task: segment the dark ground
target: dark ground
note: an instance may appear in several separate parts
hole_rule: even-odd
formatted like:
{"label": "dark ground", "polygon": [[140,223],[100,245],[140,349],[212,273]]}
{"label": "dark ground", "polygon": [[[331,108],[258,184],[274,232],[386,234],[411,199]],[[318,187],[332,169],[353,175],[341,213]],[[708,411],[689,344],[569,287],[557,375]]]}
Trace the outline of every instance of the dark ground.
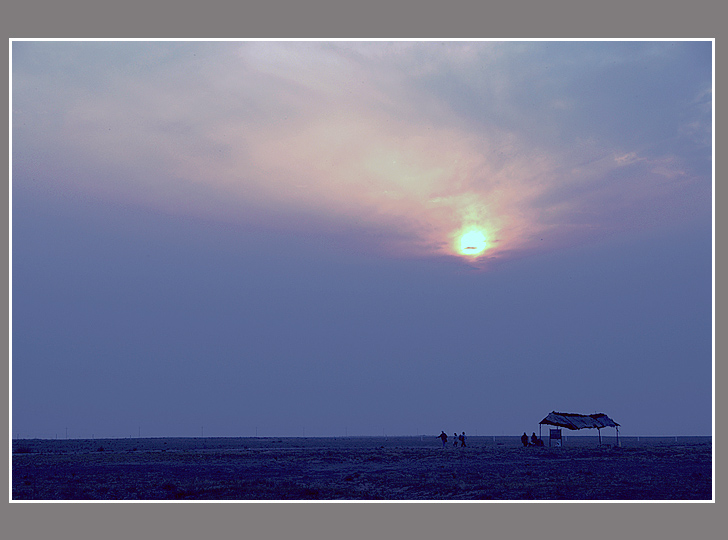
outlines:
{"label": "dark ground", "polygon": [[12,440],[12,500],[313,500],[712,500],[712,440],[708,437],[654,438],[623,438],[619,448],[613,439],[600,446],[596,437],[569,437],[563,448],[523,448],[518,437],[469,437],[467,448],[443,447],[438,438],[414,437],[283,438],[164,438],[69,440]]}

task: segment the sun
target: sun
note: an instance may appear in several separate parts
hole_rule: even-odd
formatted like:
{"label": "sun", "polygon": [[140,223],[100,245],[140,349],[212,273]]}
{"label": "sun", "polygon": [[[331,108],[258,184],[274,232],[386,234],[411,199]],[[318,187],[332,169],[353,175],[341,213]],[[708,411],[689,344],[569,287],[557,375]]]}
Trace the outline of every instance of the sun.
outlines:
{"label": "sun", "polygon": [[463,234],[460,238],[459,245],[460,254],[471,256],[476,256],[481,254],[486,248],[486,239],[484,234],[480,230],[472,229]]}

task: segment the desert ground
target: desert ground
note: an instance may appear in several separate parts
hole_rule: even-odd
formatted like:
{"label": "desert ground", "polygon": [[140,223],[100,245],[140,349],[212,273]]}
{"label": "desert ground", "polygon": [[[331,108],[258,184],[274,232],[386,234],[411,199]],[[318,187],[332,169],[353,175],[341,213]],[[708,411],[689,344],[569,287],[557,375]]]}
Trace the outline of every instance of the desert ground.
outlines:
{"label": "desert ground", "polygon": [[563,447],[524,447],[518,437],[468,437],[466,448],[443,445],[434,435],[409,437],[278,438],[274,437],[236,438],[21,439],[12,440],[12,501],[240,500],[385,500],[712,500],[712,441],[710,437],[621,438],[619,446],[615,439],[603,437],[601,446],[597,437],[568,437]]}

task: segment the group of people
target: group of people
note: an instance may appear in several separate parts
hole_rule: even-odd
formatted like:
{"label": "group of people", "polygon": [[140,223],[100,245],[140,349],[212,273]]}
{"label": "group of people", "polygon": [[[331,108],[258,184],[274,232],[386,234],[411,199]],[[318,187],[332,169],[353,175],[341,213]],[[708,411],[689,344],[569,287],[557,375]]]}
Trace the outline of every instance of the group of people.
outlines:
{"label": "group of people", "polygon": [[529,439],[525,431],[521,437],[522,443],[524,447],[533,446],[544,446],[542,439],[538,438],[533,431],[529,444]]}
{"label": "group of people", "polygon": [[[466,447],[466,435],[464,431],[459,435],[456,433],[453,434],[453,446],[456,447],[458,446],[458,443],[460,443],[460,447]],[[442,441],[443,447],[447,446],[448,440],[448,436],[443,430],[440,435],[436,438],[440,438]]]}
{"label": "group of people", "polygon": [[[528,435],[524,432],[521,438],[522,443],[524,447],[533,446],[544,446],[543,440],[536,436],[535,432],[533,432],[530,438],[530,442]],[[466,435],[464,431],[459,435],[456,433],[453,434],[453,447],[466,447]],[[441,439],[444,448],[447,446],[449,438],[447,434],[443,430],[437,438]]]}

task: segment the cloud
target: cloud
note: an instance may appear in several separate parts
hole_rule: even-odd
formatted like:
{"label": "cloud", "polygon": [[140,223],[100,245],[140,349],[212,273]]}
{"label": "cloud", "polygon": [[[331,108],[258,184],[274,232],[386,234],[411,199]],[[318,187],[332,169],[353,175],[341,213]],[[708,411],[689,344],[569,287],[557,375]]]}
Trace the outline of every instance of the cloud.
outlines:
{"label": "cloud", "polygon": [[[187,212],[213,219],[275,224],[299,234],[323,234],[343,225],[353,232],[379,230],[379,249],[402,256],[457,255],[457,237],[474,226],[486,234],[485,260],[581,241],[598,231],[623,227],[625,214],[678,193],[698,201],[686,213],[700,212],[711,181],[688,155],[680,155],[684,138],[703,159],[708,152],[705,86],[710,86],[710,70],[696,82],[688,100],[663,95],[648,116],[629,117],[638,105],[628,94],[630,79],[642,90],[657,88],[662,77],[679,67],[681,45],[604,43],[326,42],[114,43],[21,43],[13,69],[14,172],[34,174],[82,191],[131,200],[172,212]],[[679,140],[668,148],[656,134],[667,125]],[[57,67],[49,72],[36,68],[45,61]],[[639,125],[659,117],[659,126]],[[681,103],[677,113],[667,106]]]}

